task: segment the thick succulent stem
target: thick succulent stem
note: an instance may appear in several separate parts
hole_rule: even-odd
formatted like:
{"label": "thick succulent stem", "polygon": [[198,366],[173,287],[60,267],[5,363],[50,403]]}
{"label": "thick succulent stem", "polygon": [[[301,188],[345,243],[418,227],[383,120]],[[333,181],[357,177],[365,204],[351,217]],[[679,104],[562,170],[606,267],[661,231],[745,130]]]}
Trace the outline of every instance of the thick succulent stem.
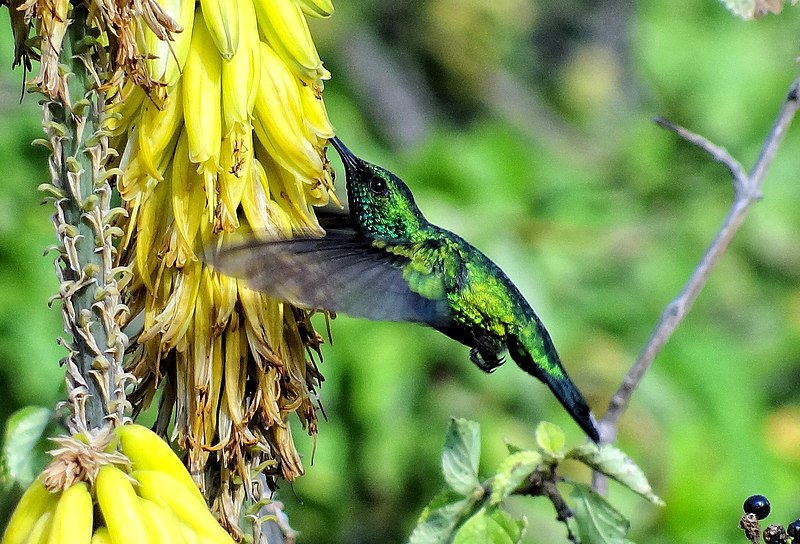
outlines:
{"label": "thick succulent stem", "polygon": [[118,317],[128,309],[120,302],[113,239],[121,233],[113,225],[113,217],[123,210],[111,206],[112,191],[105,166],[110,155],[102,125],[103,115],[103,97],[98,89],[100,82],[93,65],[94,40],[86,34],[86,12],[82,5],[74,7],[63,44],[59,66],[60,92],[43,101],[43,125],[52,154],[49,161],[51,184],[44,189],[55,196],[55,212],[53,219],[59,240],[56,271],[61,283],[58,296],[61,300],[65,329],[73,338],[63,342],[70,352],[65,359],[71,432],[75,433],[104,427],[109,419],[122,421],[129,409],[124,390],[127,378],[121,363],[127,341],[118,324]]}

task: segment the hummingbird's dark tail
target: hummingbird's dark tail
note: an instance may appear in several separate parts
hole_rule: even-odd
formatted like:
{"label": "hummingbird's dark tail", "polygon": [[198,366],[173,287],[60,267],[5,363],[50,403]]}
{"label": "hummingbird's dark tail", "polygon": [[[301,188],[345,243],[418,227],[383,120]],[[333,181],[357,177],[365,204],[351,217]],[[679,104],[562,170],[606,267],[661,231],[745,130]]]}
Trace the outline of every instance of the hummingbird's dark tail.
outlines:
{"label": "hummingbird's dark tail", "polygon": [[[540,349],[530,350],[516,337],[510,336],[508,340],[509,353],[514,361],[521,369],[537,378],[546,384],[578,425],[582,428],[592,441],[599,442],[599,434],[594,417],[583,396],[568,376],[563,366],[546,329],[539,323],[540,329],[538,336],[542,340]],[[531,351],[539,352],[534,359]]]}

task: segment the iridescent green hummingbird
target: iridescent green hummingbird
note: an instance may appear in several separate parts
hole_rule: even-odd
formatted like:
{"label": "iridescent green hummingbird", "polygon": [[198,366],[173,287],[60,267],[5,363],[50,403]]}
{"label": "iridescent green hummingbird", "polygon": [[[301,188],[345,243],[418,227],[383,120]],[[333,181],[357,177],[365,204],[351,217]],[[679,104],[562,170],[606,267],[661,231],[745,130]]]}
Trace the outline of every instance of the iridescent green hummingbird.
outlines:
{"label": "iridescent green hummingbird", "polygon": [[344,228],[329,228],[323,237],[303,237],[266,242],[254,240],[220,249],[211,257],[211,264],[222,273],[245,280],[249,287],[300,307],[326,310],[374,320],[416,322],[430,326],[470,348],[471,360],[483,371],[491,373],[503,363],[502,353],[506,350],[521,369],[545,383],[582,429],[595,443],[599,438],[592,414],[583,397],[566,373],[548,332],[534,311],[503,271],[481,252],[457,235],[428,222],[418,208],[407,185],[393,173],[356,157],[338,138],[331,140],[345,167],[349,209],[349,217]]}

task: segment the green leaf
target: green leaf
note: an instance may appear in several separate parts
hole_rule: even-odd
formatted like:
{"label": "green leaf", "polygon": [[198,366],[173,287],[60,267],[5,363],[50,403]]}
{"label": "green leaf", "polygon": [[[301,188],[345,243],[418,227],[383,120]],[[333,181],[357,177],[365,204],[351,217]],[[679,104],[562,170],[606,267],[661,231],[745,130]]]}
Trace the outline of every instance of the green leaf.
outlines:
{"label": "green leaf", "polygon": [[575,528],[582,544],[631,544],[626,538],[630,525],[629,521],[601,496],[584,484],[575,484],[571,495],[576,501],[574,523],[570,525]]}
{"label": "green leaf", "polygon": [[517,522],[502,510],[482,508],[460,527],[453,540],[452,544],[516,544],[520,541],[524,531],[524,522]]}
{"label": "green leaf", "polygon": [[491,481],[491,504],[496,505],[511,494],[535,471],[542,462],[542,455],[536,451],[522,451],[512,454],[502,461],[498,469],[497,473]]}
{"label": "green leaf", "polygon": [[478,468],[480,453],[480,428],[476,422],[453,418],[448,428],[442,460],[442,469],[445,480],[453,490],[465,496],[471,495],[480,485],[478,478]]}
{"label": "green leaf", "polygon": [[525,533],[527,526],[527,520],[523,517],[522,519],[518,520],[514,518],[504,510],[498,508],[489,510],[491,518],[495,523],[505,530],[507,534],[511,535],[515,543],[520,542]]}
{"label": "green leaf", "polygon": [[4,440],[0,462],[0,473],[6,482],[17,482],[22,486],[28,486],[35,477],[36,462],[37,458],[36,445],[41,439],[44,431],[51,418],[51,411],[47,408],[32,406],[27,406],[13,413],[7,420],[4,436]]}
{"label": "green leaf", "polygon": [[455,528],[474,505],[475,499],[470,497],[465,498],[455,493],[449,491],[437,495],[423,511],[415,528],[409,538],[408,544],[436,544],[449,542]]}
{"label": "green leaf", "polygon": [[656,504],[664,506],[664,502],[654,494],[653,490],[643,472],[630,458],[617,448],[609,445],[604,445],[599,447],[595,444],[584,444],[567,453],[567,458],[572,458],[580,461],[597,471],[604,474],[620,483],[631,490]]}
{"label": "green leaf", "polygon": [[544,452],[554,457],[559,457],[563,456],[563,450],[565,443],[565,436],[563,431],[558,426],[546,421],[542,421],[537,427],[535,433],[537,443]]}

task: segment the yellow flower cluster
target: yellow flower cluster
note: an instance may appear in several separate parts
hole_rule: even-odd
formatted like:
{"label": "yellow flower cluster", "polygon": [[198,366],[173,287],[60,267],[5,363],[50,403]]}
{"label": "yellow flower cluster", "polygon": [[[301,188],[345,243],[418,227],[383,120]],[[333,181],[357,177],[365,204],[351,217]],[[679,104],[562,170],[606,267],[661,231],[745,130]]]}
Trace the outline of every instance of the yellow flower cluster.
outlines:
{"label": "yellow flower cluster", "polygon": [[[51,465],[28,487],[7,524],[0,544],[67,542],[100,544],[185,543],[204,542],[222,544],[234,544],[233,540],[212,515],[185,467],[169,447],[158,435],[140,425],[124,425],[117,428],[109,443],[105,436],[100,436],[100,442],[70,440],[65,443]],[[82,475],[80,480],[64,477],[75,473]],[[115,451],[115,443],[123,455]]]}
{"label": "yellow flower cluster", "polygon": [[192,474],[202,474],[211,454],[223,471],[237,472],[248,483],[254,467],[277,466],[276,473],[290,481],[304,472],[287,421],[293,411],[312,435],[316,430],[315,389],[322,378],[312,361],[306,359],[307,347],[317,349],[321,339],[309,323],[307,313],[249,290],[233,279],[219,275],[201,261],[204,250],[230,236],[250,231],[257,236],[290,236],[296,231],[320,230],[312,208],[333,199],[332,179],[323,148],[333,133],[322,99],[323,80],[328,78],[309,33],[306,16],[327,17],[334,9],[328,0],[200,0],[163,0],[160,5],[184,29],[171,40],[161,40],[143,20],[138,22],[136,37],[149,77],[158,85],[148,94],[131,79],[109,92],[110,146],[121,151],[117,164],[123,173],[117,186],[129,215],[121,225],[127,233],[119,249],[120,263],[132,271],[121,289],[132,316],[143,315],[137,332],[135,316],[127,330],[137,344],[127,365],[142,384],[130,399],[140,409],[151,401],[159,384],[165,383],[159,417],[162,422],[175,421],[175,435],[189,452],[188,463]]}

